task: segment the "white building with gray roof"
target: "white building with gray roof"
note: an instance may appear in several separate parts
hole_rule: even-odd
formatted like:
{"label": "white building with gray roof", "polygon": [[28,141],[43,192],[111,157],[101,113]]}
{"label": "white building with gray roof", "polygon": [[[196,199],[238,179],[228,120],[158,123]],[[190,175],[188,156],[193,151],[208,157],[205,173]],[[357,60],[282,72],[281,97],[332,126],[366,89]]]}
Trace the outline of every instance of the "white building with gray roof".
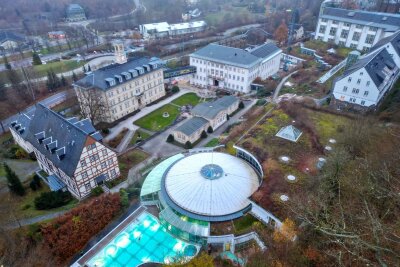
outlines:
{"label": "white building with gray roof", "polygon": [[338,8],[332,6],[332,1],[328,0],[321,4],[321,8],[315,35],[315,39],[327,42],[331,42],[341,46],[348,47],[362,51],[367,51],[382,39],[391,35],[400,29],[400,14],[385,13],[364,11],[362,10],[350,10]]}
{"label": "white building with gray roof", "polygon": [[347,68],[343,74],[336,79],[333,84],[333,89],[334,103],[339,106],[348,106],[350,105],[356,107],[373,108],[379,105],[379,104],[384,97],[391,89],[398,78],[400,73],[399,69],[392,57],[384,47],[373,51],[359,58],[354,64]]}
{"label": "white building with gray roof", "polygon": [[239,99],[233,96],[225,96],[214,101],[201,103],[197,105],[192,109],[191,114],[193,117],[188,120],[174,130],[173,133],[174,139],[178,142],[184,144],[189,141],[193,144],[200,138],[203,131],[207,131],[210,126],[214,131],[218,128],[228,120],[228,116],[235,112],[239,106]]}
{"label": "white building with gray roof", "polygon": [[197,73],[190,79],[190,83],[195,86],[202,88],[217,89],[222,89],[244,93],[248,93],[252,82],[258,77],[265,79],[276,74],[279,70],[282,50],[272,43],[268,43],[259,46],[249,51],[237,48],[229,47],[216,44],[210,44],[191,54],[190,57],[190,65],[196,67]]}
{"label": "white building with gray roof", "polygon": [[159,99],[165,95],[162,62],[157,58],[147,58],[147,57],[127,59],[121,47],[121,43],[115,43],[116,55],[116,63],[99,69],[93,72],[89,73],[83,78],[73,84],[76,93],[80,104],[81,109],[85,116],[91,118],[97,122],[101,121],[111,123],[129,114],[134,112]]}

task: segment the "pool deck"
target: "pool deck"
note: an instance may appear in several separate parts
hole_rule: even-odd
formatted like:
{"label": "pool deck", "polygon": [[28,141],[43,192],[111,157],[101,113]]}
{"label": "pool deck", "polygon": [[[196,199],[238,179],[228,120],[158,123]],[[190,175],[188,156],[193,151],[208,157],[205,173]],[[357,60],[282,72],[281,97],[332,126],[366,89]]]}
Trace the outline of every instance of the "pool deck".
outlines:
{"label": "pool deck", "polygon": [[146,211],[146,207],[140,206],[135,210],[111,231],[97,243],[88,251],[74,263],[70,266],[73,267],[83,267],[92,258],[103,248],[115,238],[117,234],[124,230],[130,223],[145,211]]}

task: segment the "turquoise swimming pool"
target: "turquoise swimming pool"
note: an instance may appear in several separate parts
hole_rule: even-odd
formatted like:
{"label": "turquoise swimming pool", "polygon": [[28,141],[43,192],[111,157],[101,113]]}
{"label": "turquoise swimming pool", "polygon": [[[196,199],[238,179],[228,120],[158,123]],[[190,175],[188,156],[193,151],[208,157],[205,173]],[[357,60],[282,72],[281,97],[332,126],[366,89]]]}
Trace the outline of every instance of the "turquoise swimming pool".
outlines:
{"label": "turquoise swimming pool", "polygon": [[148,213],[144,212],[130,224],[92,258],[86,264],[90,267],[120,267],[125,266],[134,267],[146,262],[169,263],[177,259],[189,259],[195,256],[198,252],[197,246],[185,242],[174,237],[159,223],[158,219]]}

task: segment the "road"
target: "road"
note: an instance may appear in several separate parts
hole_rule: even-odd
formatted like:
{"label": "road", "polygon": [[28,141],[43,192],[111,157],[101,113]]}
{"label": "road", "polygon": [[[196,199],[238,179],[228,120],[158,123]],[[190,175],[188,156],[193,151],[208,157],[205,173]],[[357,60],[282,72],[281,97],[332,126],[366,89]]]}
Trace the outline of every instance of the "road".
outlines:
{"label": "road", "polygon": [[[64,91],[59,93],[58,93],[51,96],[43,100],[38,102],[48,107],[50,107],[62,102],[66,100],[68,95],[68,91]],[[8,129],[9,125],[18,118],[19,114],[16,114],[2,121],[2,123],[5,129]],[[25,113],[29,115],[33,114],[35,110],[35,105],[33,105],[22,111]],[[0,128],[0,133],[3,133],[3,129]]]}

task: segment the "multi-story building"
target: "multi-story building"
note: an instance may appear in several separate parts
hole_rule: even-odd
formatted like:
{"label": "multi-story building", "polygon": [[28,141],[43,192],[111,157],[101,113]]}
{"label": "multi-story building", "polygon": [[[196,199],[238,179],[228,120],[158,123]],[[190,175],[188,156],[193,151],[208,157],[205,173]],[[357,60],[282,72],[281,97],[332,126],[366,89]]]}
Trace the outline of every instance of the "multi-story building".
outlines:
{"label": "multi-story building", "polygon": [[357,108],[374,108],[379,105],[380,102],[386,94],[393,86],[400,74],[399,68],[385,47],[371,52],[358,59],[356,62],[345,70],[344,74],[335,79],[332,92],[334,98],[332,102],[339,107],[343,106],[344,107],[351,106]]}
{"label": "multi-story building", "polygon": [[24,37],[21,35],[11,32],[5,31],[1,31],[0,34],[0,47],[1,47],[6,50],[10,49],[14,49],[21,45],[21,44],[25,42],[25,37]]}
{"label": "multi-story building", "polygon": [[51,188],[53,184],[62,185],[56,189],[64,188],[71,192],[77,199],[82,199],[89,195],[92,189],[102,184],[106,181],[116,179],[120,174],[116,153],[107,147],[102,142],[102,137],[100,133],[96,131],[89,119],[78,120],[77,118],[66,118],[38,103],[33,117],[26,114],[20,115],[17,119],[11,123],[10,130],[16,142],[29,153],[34,153],[41,169],[45,171],[49,176],[44,178]]}
{"label": "multi-story building", "polygon": [[166,95],[163,80],[163,71],[161,61],[156,58],[137,58],[127,59],[122,44],[115,44],[116,54],[116,63],[99,69],[87,75],[82,79],[73,84],[76,93],[83,113],[89,118],[96,122],[112,122],[140,109]]}
{"label": "multi-story building", "polygon": [[140,32],[144,39],[152,39],[170,37],[201,32],[205,30],[207,25],[205,21],[191,21],[191,22],[172,24],[165,22],[147,24],[139,25]]}
{"label": "multi-story building", "polygon": [[382,39],[391,35],[395,32],[400,29],[400,14],[384,13],[363,11],[361,10],[348,10],[329,6],[331,2],[329,0],[322,3],[315,35],[315,39],[327,42],[331,42],[341,46],[348,47],[362,51],[367,51]]}
{"label": "multi-story building", "polygon": [[265,79],[279,72],[282,50],[272,43],[267,43],[248,51],[243,49],[235,48],[214,44],[210,44],[195,52],[190,55],[190,65],[196,67],[197,73],[191,78],[190,83],[201,88],[208,88],[223,89],[245,93],[250,91],[251,84],[257,77]]}
{"label": "multi-story building", "polygon": [[371,51],[379,50],[380,49],[385,48],[388,52],[398,67],[400,68],[400,30],[394,34],[379,41],[375,46],[371,48]]}
{"label": "multi-story building", "polygon": [[66,21],[71,22],[81,21],[86,20],[86,15],[84,9],[78,4],[71,4],[67,7],[66,12]]}
{"label": "multi-story building", "polygon": [[192,117],[173,131],[174,140],[180,143],[184,144],[189,141],[193,144],[200,138],[203,131],[207,131],[210,126],[214,130],[215,130],[228,120],[228,116],[235,112],[239,106],[239,99],[233,96],[225,96],[214,101],[210,102],[201,103],[195,106],[191,112]]}

